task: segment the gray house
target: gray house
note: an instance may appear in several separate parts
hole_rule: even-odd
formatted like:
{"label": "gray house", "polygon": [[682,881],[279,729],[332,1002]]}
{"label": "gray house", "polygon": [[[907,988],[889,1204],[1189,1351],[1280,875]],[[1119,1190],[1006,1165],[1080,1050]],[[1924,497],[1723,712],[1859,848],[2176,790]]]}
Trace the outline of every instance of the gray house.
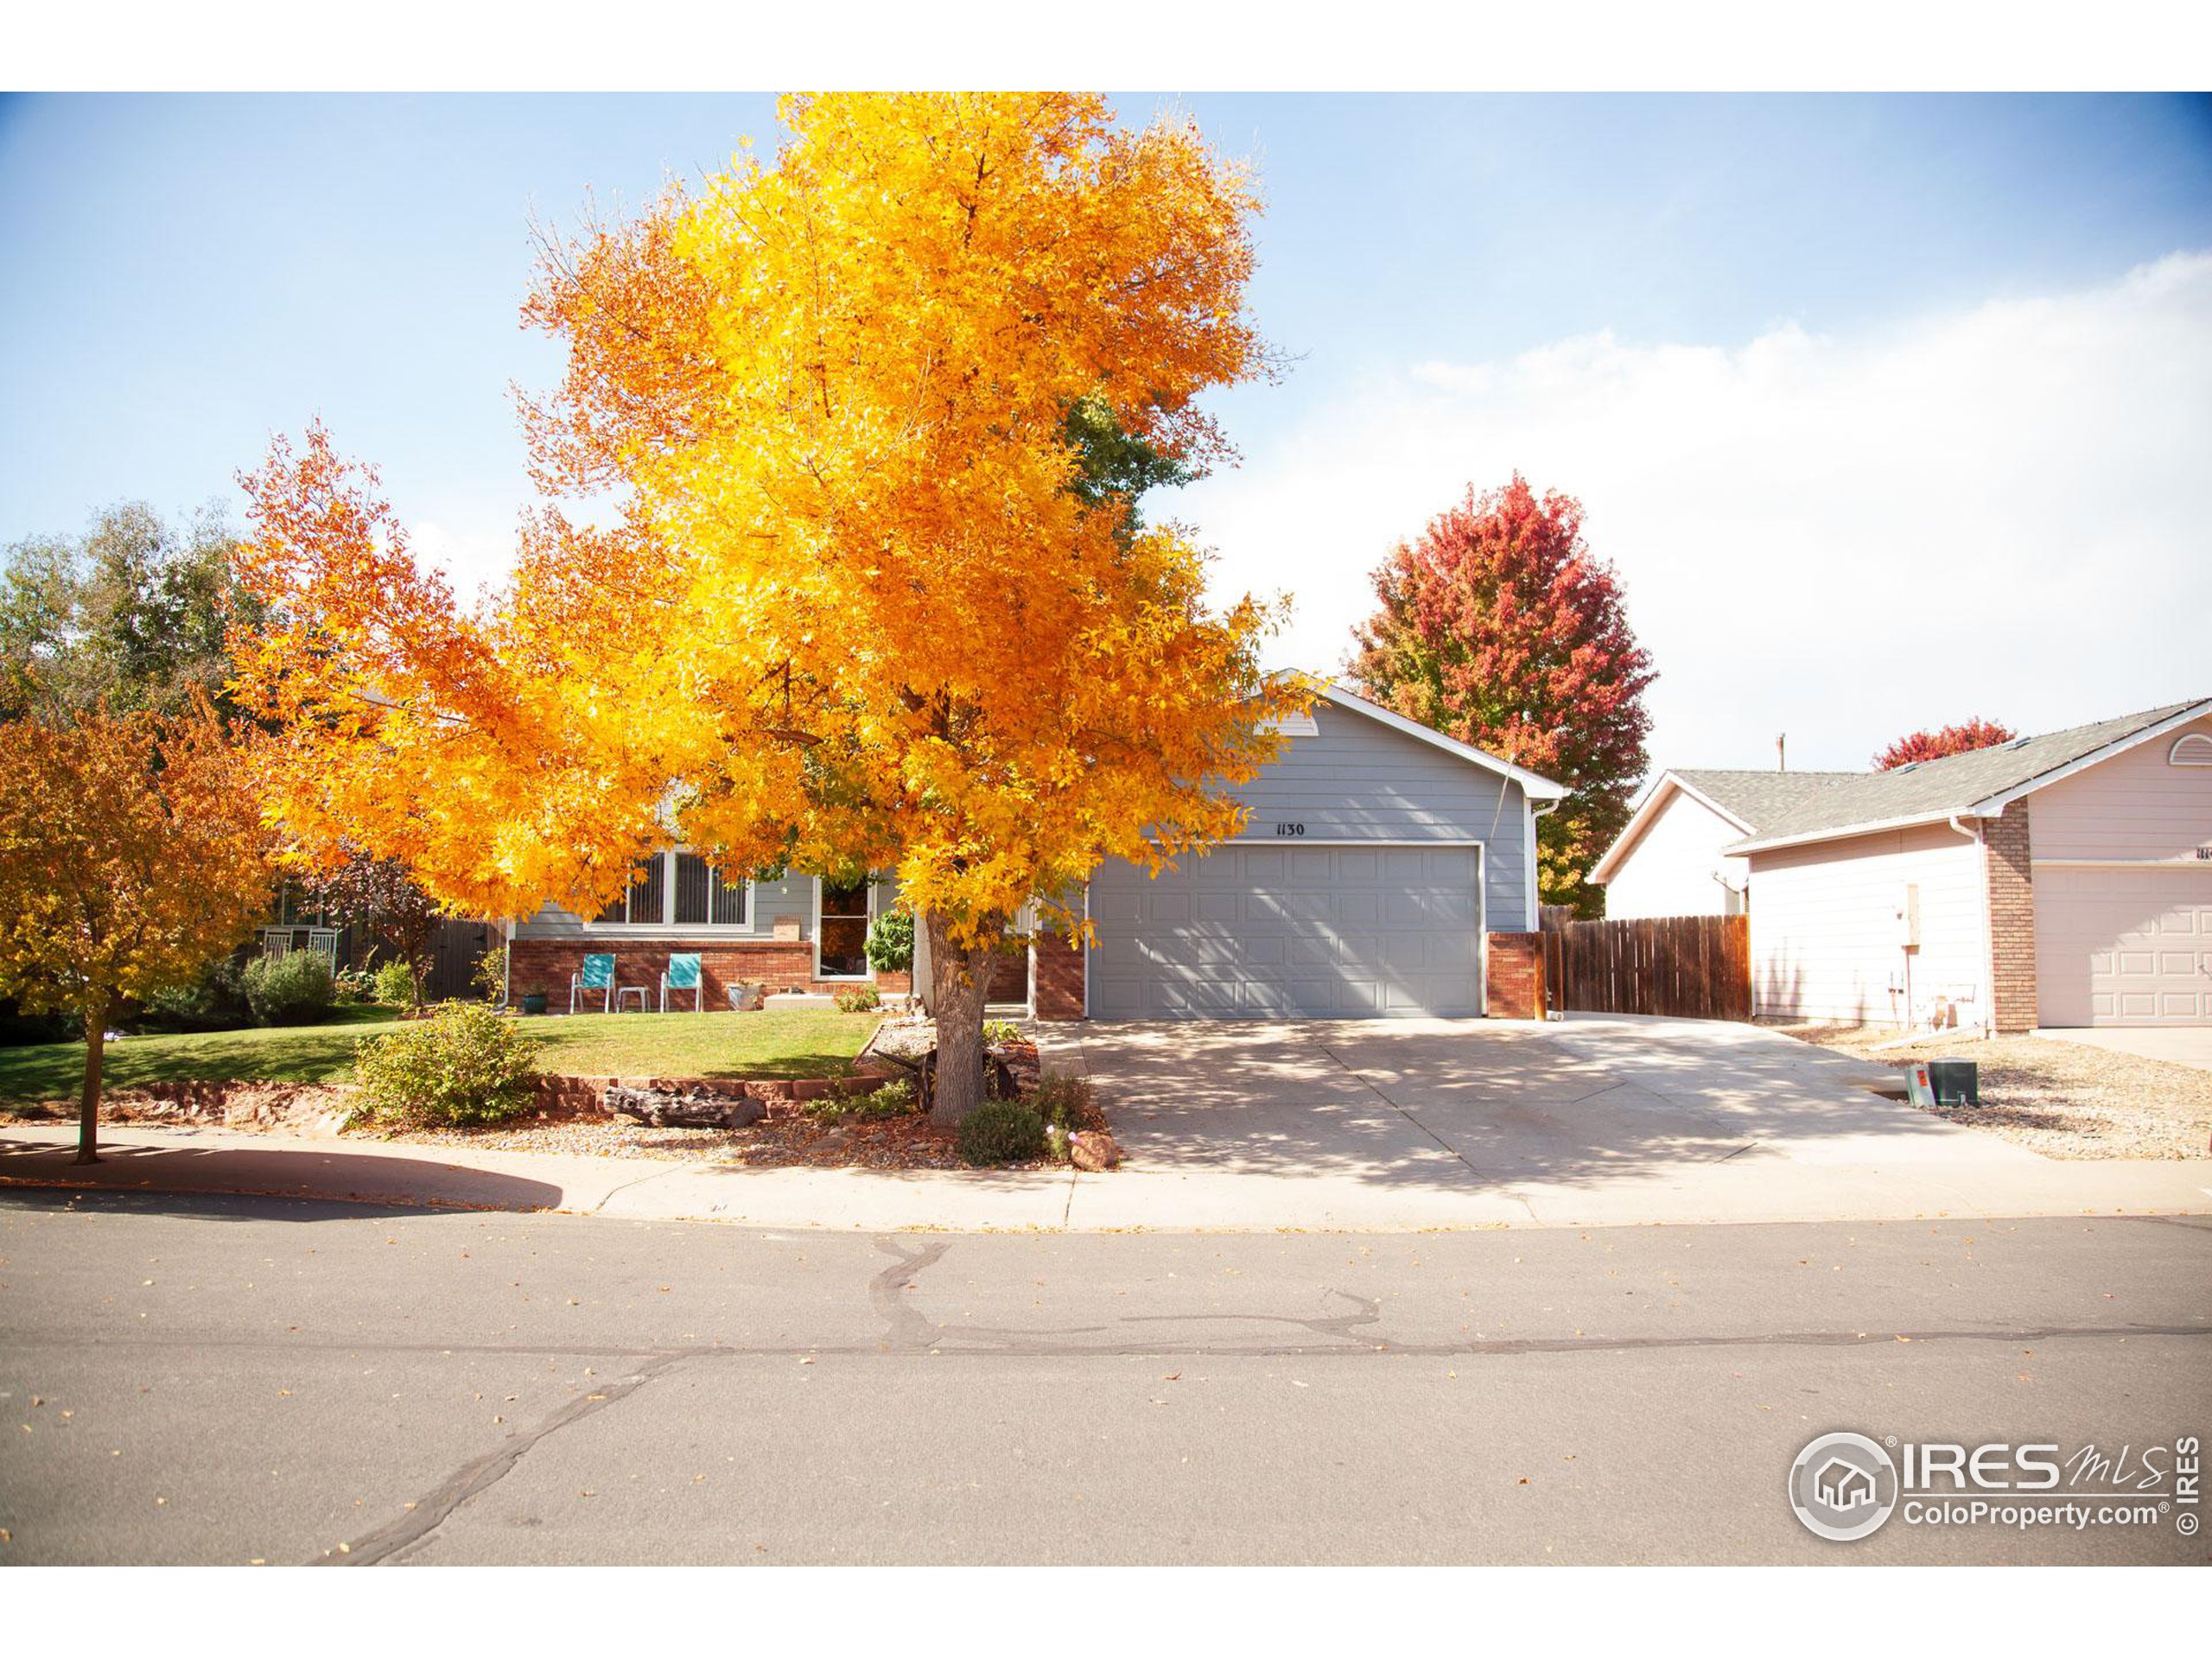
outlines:
{"label": "gray house", "polygon": [[[989,992],[994,1008],[1050,1020],[1539,1014],[1534,820],[1565,795],[1561,786],[1335,687],[1326,686],[1308,715],[1286,723],[1287,750],[1241,791],[1251,814],[1240,837],[1153,877],[1120,860],[1101,867],[1084,896],[1097,943],[1086,951],[1051,933],[1007,957]],[[897,899],[888,880],[838,885],[795,872],[776,880],[726,880],[697,854],[675,847],[640,863],[629,892],[595,918],[549,906],[512,927],[511,980],[517,995],[536,991],[560,1008],[587,953],[614,955],[617,995],[653,1007],[671,954],[700,957],[701,985],[676,1006],[724,1008],[736,983],[827,992],[863,983],[905,992],[910,976],[877,972],[861,950],[871,918]],[[927,984],[925,960],[912,980]]]}

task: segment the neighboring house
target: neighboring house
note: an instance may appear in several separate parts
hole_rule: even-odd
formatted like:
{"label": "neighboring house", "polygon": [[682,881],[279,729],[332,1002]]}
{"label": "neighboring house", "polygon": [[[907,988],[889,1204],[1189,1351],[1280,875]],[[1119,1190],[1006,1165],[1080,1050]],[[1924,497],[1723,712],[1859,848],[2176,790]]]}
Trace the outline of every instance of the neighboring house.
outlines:
{"label": "neighboring house", "polygon": [[[2008,1033],[2044,1026],[2212,1025],[2212,700],[2173,705],[1878,773],[1666,773],[1596,872],[1609,886],[1624,880],[1645,891],[1688,892],[1703,872],[1735,859],[1746,869],[1754,1000],[1761,1017],[1923,1023],[1939,1017]],[[1689,793],[1668,780],[1690,780],[1742,835],[1708,842],[1709,829],[1671,844],[1653,834],[1669,800]],[[1712,779],[1744,779],[1732,792]]]}
{"label": "neighboring house", "polygon": [[1624,829],[1592,868],[1591,880],[1605,887],[1607,919],[1744,913],[1750,869],[1748,860],[1724,850],[1791,809],[1829,779],[1864,774],[1700,769],[1664,772],[1643,790]]}
{"label": "neighboring house", "polygon": [[[1564,796],[1561,786],[1332,686],[1321,690],[1310,716],[1287,723],[1287,749],[1240,791],[1251,813],[1240,837],[1152,878],[1121,860],[1100,868],[1084,897],[1099,942],[1084,952],[1051,933],[1011,960],[992,998],[1046,1020],[1536,1014],[1535,817]],[[542,988],[563,1007],[569,976],[587,951],[614,951],[618,982],[652,992],[671,950],[701,954],[709,1007],[727,1007],[726,987],[741,980],[789,989],[868,983],[904,991],[908,977],[874,975],[861,949],[869,919],[896,899],[889,880],[840,889],[808,876],[723,885],[702,861],[677,849],[652,861],[623,904],[590,922],[550,907],[514,927],[510,984],[515,995]]]}

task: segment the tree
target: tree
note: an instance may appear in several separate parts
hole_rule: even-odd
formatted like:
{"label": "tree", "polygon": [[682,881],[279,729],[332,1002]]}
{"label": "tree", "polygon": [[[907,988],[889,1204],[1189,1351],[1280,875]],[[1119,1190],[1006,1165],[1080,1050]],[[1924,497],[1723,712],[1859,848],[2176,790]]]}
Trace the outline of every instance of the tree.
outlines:
{"label": "tree", "polygon": [[1893,741],[1874,757],[1872,764],[1875,771],[1886,772],[1910,763],[1936,760],[2010,741],[2018,734],[2012,728],[1974,715],[1961,722],[1936,729],[1915,731]]}
{"label": "tree", "polygon": [[[1266,722],[1310,701],[1303,686],[1262,675],[1255,652],[1280,608],[1246,597],[1217,610],[1204,597],[1205,557],[1179,526],[1140,523],[1134,496],[1229,455],[1197,396],[1268,367],[1243,310],[1254,191],[1184,122],[1123,132],[1095,95],[1048,94],[794,97],[780,106],[789,134],[772,165],[743,157],[695,195],[676,189],[636,221],[548,245],[524,318],[566,343],[564,379],[524,415],[543,505],[526,518],[512,585],[484,610],[464,613],[441,578],[418,572],[372,473],[345,462],[319,428],[249,479],[254,531],[241,568],[280,622],[240,651],[240,682],[274,723],[267,772],[289,829],[309,847],[353,836],[456,909],[515,915],[550,899],[590,914],[621,888],[633,857],[677,836],[730,868],[790,866],[835,877],[893,868],[927,938],[940,1052],[937,1116],[957,1122],[982,1092],[982,1011],[996,949],[1033,899],[1058,927],[1087,930],[1071,894],[1106,856],[1160,863],[1234,833],[1243,814],[1229,791],[1278,750]],[[551,496],[573,492],[620,505],[611,528],[575,524]]]}
{"label": "tree", "polygon": [[257,626],[258,616],[230,568],[234,539],[217,512],[202,512],[177,531],[143,502],[106,508],[82,537],[41,537],[17,542],[0,556],[0,718],[19,717],[39,709],[185,711],[202,697],[226,713],[227,630]]}
{"label": "tree", "polygon": [[1372,697],[1399,713],[1567,785],[1570,796],[1538,822],[1539,896],[1588,917],[1601,913],[1600,894],[1586,881],[1590,864],[1626,823],[1631,791],[1647,766],[1644,693],[1656,676],[1627,622],[1620,588],[1611,564],[1592,556],[1581,536],[1583,509],[1574,498],[1552,491],[1539,498],[1517,473],[1505,487],[1478,496],[1471,487],[1461,504],[1434,518],[1414,543],[1400,544],[1372,576],[1381,609],[1357,629],[1350,671]]}
{"label": "tree", "polygon": [[342,921],[361,927],[409,969],[414,1007],[421,1007],[426,968],[439,922],[447,913],[443,906],[414,880],[404,863],[351,849],[334,868],[312,870],[303,882],[312,900],[324,906]]}
{"label": "tree", "polygon": [[33,1011],[67,1011],[81,1021],[88,1049],[80,1103],[78,1163],[98,1162],[96,1121],[101,1090],[105,1021],[122,1001],[190,983],[210,958],[239,944],[265,911],[271,893],[267,839],[246,767],[206,705],[183,717],[93,711],[53,722],[20,719],[0,722],[0,989]]}

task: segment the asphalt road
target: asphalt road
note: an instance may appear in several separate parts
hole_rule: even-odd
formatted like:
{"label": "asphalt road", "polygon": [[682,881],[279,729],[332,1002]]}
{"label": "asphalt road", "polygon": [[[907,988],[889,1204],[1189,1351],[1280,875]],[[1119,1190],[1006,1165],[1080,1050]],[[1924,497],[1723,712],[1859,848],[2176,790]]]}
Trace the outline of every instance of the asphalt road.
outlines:
{"label": "asphalt road", "polygon": [[2212,1433],[2212,1224],[2161,1219],[1720,1227],[1382,1236],[772,1235],[708,1224],[404,1211],[289,1200],[13,1192],[0,1203],[0,1562],[1656,1562],[2205,1561],[2212,1547],[2171,1525],[2071,1532],[1890,1524],[1859,1544],[1827,1544],[1802,1529],[1783,1499],[1789,1462],[1816,1433],[2143,1446]]}

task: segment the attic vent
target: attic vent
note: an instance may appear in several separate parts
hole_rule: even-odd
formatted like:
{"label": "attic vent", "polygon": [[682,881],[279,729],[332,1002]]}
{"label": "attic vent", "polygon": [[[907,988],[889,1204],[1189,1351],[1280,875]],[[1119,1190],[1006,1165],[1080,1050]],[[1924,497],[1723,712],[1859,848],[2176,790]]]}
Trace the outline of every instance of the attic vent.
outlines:
{"label": "attic vent", "polygon": [[2017,750],[2021,748],[2032,741],[2032,735],[2018,737],[2006,746],[2009,749]]}
{"label": "attic vent", "polygon": [[1892,769],[1893,775],[1900,775],[1916,769],[1922,763],[1917,760],[1904,762]]}
{"label": "attic vent", "polygon": [[2201,734],[2186,734],[2176,741],[2170,750],[2169,765],[2179,766],[2212,766],[2212,737]]}

